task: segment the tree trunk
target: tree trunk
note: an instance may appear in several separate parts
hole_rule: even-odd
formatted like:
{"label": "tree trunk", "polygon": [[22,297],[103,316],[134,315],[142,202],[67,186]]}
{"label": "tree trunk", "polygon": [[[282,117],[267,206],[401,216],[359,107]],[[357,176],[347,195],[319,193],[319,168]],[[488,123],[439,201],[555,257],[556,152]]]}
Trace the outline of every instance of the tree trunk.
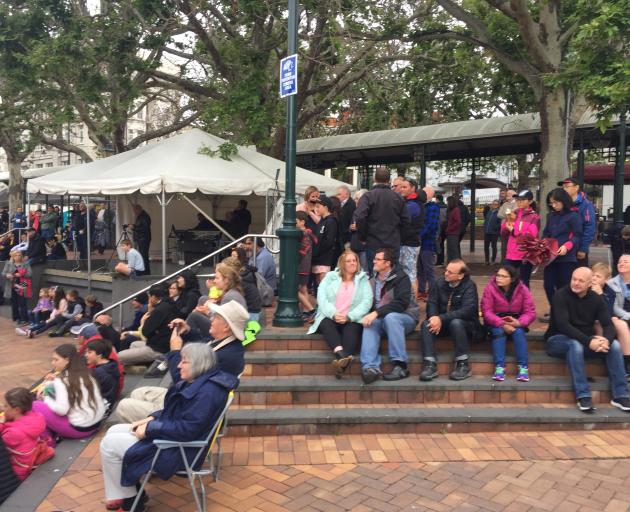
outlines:
{"label": "tree trunk", "polygon": [[[541,175],[540,208],[541,216],[546,217],[546,195],[557,186],[557,182],[569,176],[568,159],[567,130],[566,92],[562,87],[552,90],[545,88],[540,103],[541,138],[540,171]],[[573,133],[573,129],[569,129],[569,135]],[[569,124],[571,122],[569,115]]]}
{"label": "tree trunk", "polygon": [[9,172],[9,211],[12,215],[16,211],[17,207],[21,207],[23,205],[24,193],[24,183],[21,172],[21,165],[22,161],[11,156],[7,152],[7,157]]}

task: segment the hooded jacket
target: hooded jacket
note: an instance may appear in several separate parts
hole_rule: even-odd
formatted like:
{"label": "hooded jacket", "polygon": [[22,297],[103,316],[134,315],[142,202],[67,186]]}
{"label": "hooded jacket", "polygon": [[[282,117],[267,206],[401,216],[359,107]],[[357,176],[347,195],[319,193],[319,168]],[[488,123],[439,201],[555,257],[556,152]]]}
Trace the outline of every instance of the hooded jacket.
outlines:
{"label": "hooded jacket", "polygon": [[[380,307],[376,308],[377,299],[374,295],[374,309],[377,313],[377,317],[383,319],[388,313],[406,313],[418,322],[419,317],[419,307],[411,290],[411,283],[409,278],[400,265],[396,264],[392,269],[386,278],[385,282],[380,291]],[[378,277],[377,275],[369,280],[375,296],[375,284]]]}
{"label": "hooded jacket", "polygon": [[[336,312],[335,308],[337,293],[342,282],[341,274],[338,269],[327,273],[318,288],[317,298],[318,309],[314,322],[308,330],[308,334],[312,334],[316,332],[321,321],[325,318],[333,319]],[[351,322],[359,322],[371,309],[373,302],[373,291],[367,275],[364,271],[359,271],[354,277],[354,292],[351,305],[346,318]]]}
{"label": "hooded jacket", "polygon": [[574,203],[582,223],[582,236],[576,251],[588,253],[590,245],[593,241],[595,237],[597,229],[597,218],[593,204],[586,198],[586,194],[584,192],[580,191]]}
{"label": "hooded jacket", "polygon": [[401,235],[401,246],[420,247],[420,233],[421,233],[424,221],[424,212],[425,206],[422,202],[417,193],[414,192],[405,198],[405,203],[410,220],[408,224],[404,226]]}
{"label": "hooded jacket", "polygon": [[[238,381],[234,376],[216,369],[212,369],[198,377],[191,383],[181,380],[169,388],[166,394],[163,409],[150,414],[154,419],[147,424],[146,437],[133,445],[124,453],[121,483],[124,487],[135,485],[150,468],[152,460],[157,450],[152,441],[156,439],[163,439],[177,441],[191,441],[204,439],[210,431],[224,408],[229,391],[235,388]],[[167,481],[175,472],[185,469],[179,448],[170,448],[163,450],[153,469],[159,478]],[[190,463],[197,449],[188,448],[184,451]],[[206,457],[199,457],[197,468],[203,463]]]}
{"label": "hooded jacket", "polygon": [[497,313],[509,313],[513,316],[517,317],[522,327],[527,327],[536,319],[536,312],[534,303],[529,289],[519,280],[515,287],[509,300],[496,283],[496,278],[493,278],[491,282],[485,287],[481,301],[481,309],[483,316],[485,325],[493,327],[503,327],[504,321]]}
{"label": "hooded jacket", "polygon": [[117,361],[109,359],[108,362],[101,365],[95,366],[92,370],[92,374],[99,386],[103,399],[107,400],[108,404],[107,410],[111,411],[113,406],[117,399],[119,394],[120,373]]}
{"label": "hooded jacket", "polygon": [[0,435],[6,446],[11,462],[13,470],[20,480],[23,480],[32,472],[35,453],[35,449],[39,438],[46,429],[46,423],[44,417],[41,413],[33,411],[29,411],[17,420],[0,423]]}
{"label": "hooded jacket", "polygon": [[506,226],[507,221],[505,219],[501,226],[501,236],[507,240],[506,260],[520,261],[524,259],[525,253],[519,248],[518,241],[518,236],[522,234],[529,234],[536,238],[540,229],[540,216],[530,208],[526,209],[518,209],[514,223],[513,229],[510,233]]}
{"label": "hooded jacket", "polygon": [[470,328],[475,328],[479,325],[478,306],[478,297],[477,288],[475,282],[471,280],[469,276],[465,276],[457,286],[453,287],[442,277],[436,280],[435,285],[431,288],[427,304],[427,318],[434,316],[439,316],[442,322],[448,322],[455,319],[460,319],[470,323]]}
{"label": "hooded jacket", "polygon": [[331,214],[321,220],[316,229],[315,234],[317,242],[314,248],[312,259],[312,266],[320,265],[329,266],[334,269],[336,263],[335,258],[338,251],[338,232],[339,230],[337,218]]}
{"label": "hooded jacket", "polygon": [[630,312],[624,309],[625,300],[624,293],[621,287],[625,283],[621,275],[617,275],[616,277],[610,279],[606,283],[615,296],[615,297],[612,309],[612,315],[617,317],[623,320],[630,321]]}

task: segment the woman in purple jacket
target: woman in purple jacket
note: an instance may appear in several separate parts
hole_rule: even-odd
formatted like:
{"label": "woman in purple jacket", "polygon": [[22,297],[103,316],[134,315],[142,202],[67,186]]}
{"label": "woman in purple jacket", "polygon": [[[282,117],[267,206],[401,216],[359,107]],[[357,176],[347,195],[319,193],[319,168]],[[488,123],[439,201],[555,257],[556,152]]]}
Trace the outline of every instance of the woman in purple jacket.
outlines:
{"label": "woman in purple jacket", "polygon": [[535,306],[529,289],[520,280],[518,270],[509,265],[501,265],[492,280],[485,289],[481,301],[481,308],[485,324],[490,330],[492,337],[493,356],[495,365],[494,380],[501,381],[505,380],[505,349],[507,338],[511,338],[514,344],[518,368],[517,380],[523,382],[529,381],[528,358],[527,344],[525,330],[536,318]]}

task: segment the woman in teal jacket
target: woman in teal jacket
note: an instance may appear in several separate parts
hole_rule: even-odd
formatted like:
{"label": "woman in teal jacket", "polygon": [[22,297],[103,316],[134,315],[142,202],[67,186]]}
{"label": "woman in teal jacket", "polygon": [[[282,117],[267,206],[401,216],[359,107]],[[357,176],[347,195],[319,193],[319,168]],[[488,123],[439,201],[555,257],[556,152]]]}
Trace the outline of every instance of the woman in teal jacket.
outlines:
{"label": "woman in teal jacket", "polygon": [[346,250],[339,258],[336,270],[328,272],[319,285],[317,297],[318,307],[315,320],[308,333],[320,332],[332,350],[335,357],[332,362],[336,378],[340,379],[352,361],[353,355],[358,351],[362,333],[362,325],[358,322],[371,310],[373,299],[373,292],[367,275],[360,267],[358,255],[352,251]]}

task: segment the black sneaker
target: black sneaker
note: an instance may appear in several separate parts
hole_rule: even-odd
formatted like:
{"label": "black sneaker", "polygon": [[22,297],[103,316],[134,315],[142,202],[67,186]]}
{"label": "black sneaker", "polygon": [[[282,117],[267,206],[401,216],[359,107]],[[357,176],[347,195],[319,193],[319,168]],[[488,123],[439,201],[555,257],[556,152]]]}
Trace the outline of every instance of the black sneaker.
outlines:
{"label": "black sneaker", "polygon": [[593,405],[592,398],[590,397],[581,397],[583,398],[578,398],[577,404],[579,409],[583,412],[588,413],[592,413],[596,410],[594,406]]}
{"label": "black sneaker", "polygon": [[419,378],[420,381],[431,381],[439,376],[437,369],[437,364],[432,361],[425,361],[421,372]]}
{"label": "black sneaker", "polygon": [[378,380],[382,377],[382,373],[379,369],[375,368],[369,368],[362,370],[362,379],[365,384],[370,384]]}
{"label": "black sneaker", "polygon": [[610,402],[613,406],[618,408],[625,412],[630,412],[630,399],[626,397],[622,397],[624,398],[615,398]]}
{"label": "black sneaker", "polygon": [[449,378],[456,381],[463,380],[467,379],[467,378],[471,377],[471,370],[467,360],[461,360],[455,362],[455,366],[454,370],[450,373]]}
{"label": "black sneaker", "polygon": [[386,381],[395,381],[404,379],[408,377],[410,373],[409,370],[398,365],[395,365],[389,373],[383,375],[383,379]]}

